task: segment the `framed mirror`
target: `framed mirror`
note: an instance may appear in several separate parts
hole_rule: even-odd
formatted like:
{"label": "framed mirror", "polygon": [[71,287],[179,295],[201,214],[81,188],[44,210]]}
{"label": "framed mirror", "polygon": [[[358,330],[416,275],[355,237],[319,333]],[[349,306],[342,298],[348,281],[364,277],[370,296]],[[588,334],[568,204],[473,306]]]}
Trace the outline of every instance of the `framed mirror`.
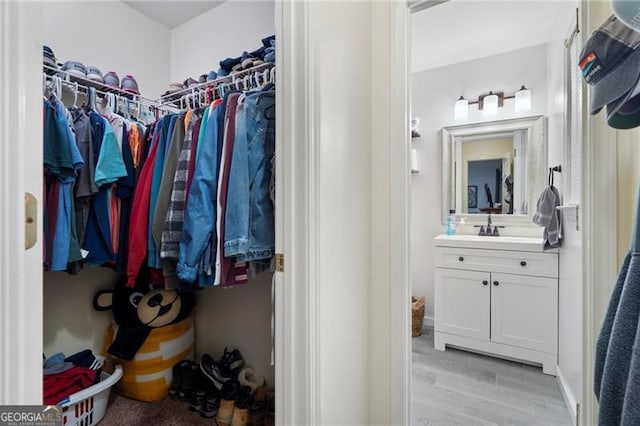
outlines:
{"label": "framed mirror", "polygon": [[496,222],[513,224],[519,226],[534,226],[532,219],[538,198],[547,183],[547,142],[544,116],[531,117],[448,127],[442,128],[442,223],[445,224],[450,209],[455,209],[457,216],[464,216],[467,223],[480,224],[486,223],[487,214],[495,215]]}

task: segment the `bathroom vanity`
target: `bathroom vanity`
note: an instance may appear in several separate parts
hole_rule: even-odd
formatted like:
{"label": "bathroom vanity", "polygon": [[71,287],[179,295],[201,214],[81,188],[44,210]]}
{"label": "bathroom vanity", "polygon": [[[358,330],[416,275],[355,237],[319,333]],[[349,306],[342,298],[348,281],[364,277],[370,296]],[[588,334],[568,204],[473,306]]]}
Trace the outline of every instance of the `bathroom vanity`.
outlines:
{"label": "bathroom vanity", "polygon": [[542,238],[518,237],[489,237],[470,235],[440,235],[434,239],[436,258],[434,298],[434,345],[437,350],[445,350],[446,346],[453,346],[507,358],[541,364],[545,374],[556,375],[558,328],[558,290],[559,262],[557,250],[542,251]]}

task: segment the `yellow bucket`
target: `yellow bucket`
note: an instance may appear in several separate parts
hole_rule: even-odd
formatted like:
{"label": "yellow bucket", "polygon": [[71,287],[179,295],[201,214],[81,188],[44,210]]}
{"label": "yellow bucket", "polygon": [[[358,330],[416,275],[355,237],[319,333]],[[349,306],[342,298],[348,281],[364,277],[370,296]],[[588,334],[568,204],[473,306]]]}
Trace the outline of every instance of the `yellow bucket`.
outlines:
{"label": "yellow bucket", "polygon": [[[152,329],[144,343],[130,362],[118,358],[114,358],[116,364],[121,365],[123,369],[123,376],[116,386],[116,391],[125,396],[136,400],[152,402],[160,400],[167,396],[172,380],[172,367],[177,363],[185,359],[193,359],[194,351],[194,324],[193,317],[189,317],[178,323]],[[117,330],[117,324],[111,324],[107,332],[106,343],[107,349],[115,337]]]}

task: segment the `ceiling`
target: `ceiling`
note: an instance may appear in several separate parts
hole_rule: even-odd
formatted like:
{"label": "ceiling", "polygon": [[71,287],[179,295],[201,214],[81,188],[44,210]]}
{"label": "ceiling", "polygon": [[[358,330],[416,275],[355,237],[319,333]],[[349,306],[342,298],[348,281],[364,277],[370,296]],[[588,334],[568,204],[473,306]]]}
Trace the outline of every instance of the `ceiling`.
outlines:
{"label": "ceiling", "polygon": [[562,2],[552,1],[498,1],[453,0],[412,14],[412,71],[417,72],[472,60],[526,47],[549,42],[552,38],[551,32],[554,19]]}
{"label": "ceiling", "polygon": [[126,4],[170,29],[177,27],[197,16],[224,3],[225,0],[176,1],[161,1],[135,1],[121,0]]}

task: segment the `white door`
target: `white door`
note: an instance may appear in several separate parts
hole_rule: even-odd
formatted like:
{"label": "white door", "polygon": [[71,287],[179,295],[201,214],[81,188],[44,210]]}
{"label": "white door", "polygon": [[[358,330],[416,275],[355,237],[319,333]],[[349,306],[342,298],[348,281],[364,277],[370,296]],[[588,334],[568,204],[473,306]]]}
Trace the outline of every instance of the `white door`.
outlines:
{"label": "white door", "polygon": [[494,273],[491,276],[491,341],[555,354],[557,350],[557,326],[558,316],[557,279]]}
{"label": "white door", "polygon": [[489,341],[490,299],[490,273],[482,272],[436,268],[435,277],[435,306],[434,319],[436,331],[449,333]]}
{"label": "white door", "polygon": [[[37,368],[42,358],[42,211],[42,76],[41,3],[37,1],[28,2],[0,1],[0,62],[4,65],[0,77],[0,137],[0,202],[3,207],[0,216],[0,266],[0,316],[3,325],[0,335],[0,404],[42,404],[42,372]],[[29,215],[29,221],[35,230],[37,243],[29,248],[25,248],[25,193],[31,193],[37,200],[37,213]]]}

